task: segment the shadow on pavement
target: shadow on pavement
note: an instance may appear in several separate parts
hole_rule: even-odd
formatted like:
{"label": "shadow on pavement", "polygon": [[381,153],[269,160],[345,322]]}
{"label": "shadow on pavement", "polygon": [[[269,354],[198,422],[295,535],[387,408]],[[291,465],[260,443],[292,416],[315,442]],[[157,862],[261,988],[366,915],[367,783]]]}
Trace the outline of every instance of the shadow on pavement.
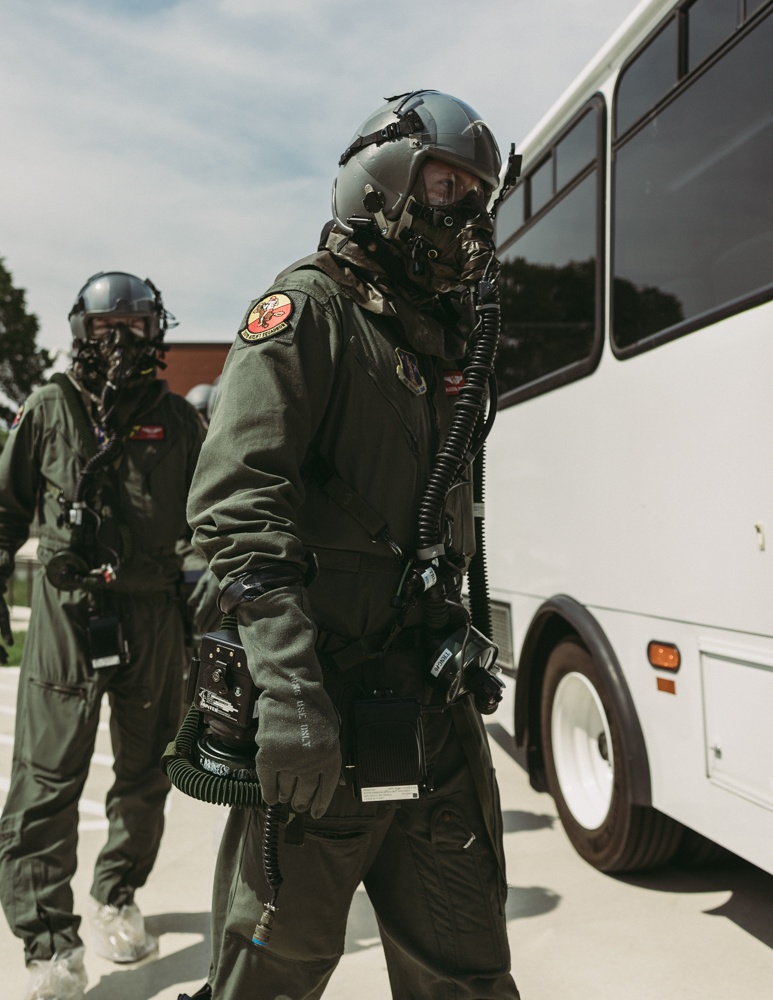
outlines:
{"label": "shadow on pavement", "polygon": [[772,949],[773,947],[773,922],[770,917],[773,906],[773,876],[738,857],[729,854],[727,859],[717,864],[700,868],[679,867],[673,864],[656,871],[614,877],[626,883],[655,891],[674,893],[693,893],[727,891],[733,893],[727,901],[714,909],[704,911],[709,915],[725,917]]}
{"label": "shadow on pavement", "polygon": [[189,982],[196,977],[198,971],[202,984],[206,978],[210,955],[209,932],[209,913],[169,913],[146,917],[146,926],[149,932],[160,937],[168,933],[200,934],[203,940],[159,958],[152,958],[135,966],[116,967],[116,971],[101,977],[100,981],[86,992],[87,1000],[114,1000],[118,997],[130,997],[134,1000],[151,1000],[164,989]]}
{"label": "shadow on pavement", "polygon": [[516,810],[503,810],[502,815],[504,833],[523,832],[551,829],[557,820],[555,816],[547,814],[541,814]]}
{"label": "shadow on pavement", "polygon": [[507,921],[543,915],[555,909],[560,904],[561,896],[550,889],[544,887],[534,886],[529,887],[509,886],[505,912]]}

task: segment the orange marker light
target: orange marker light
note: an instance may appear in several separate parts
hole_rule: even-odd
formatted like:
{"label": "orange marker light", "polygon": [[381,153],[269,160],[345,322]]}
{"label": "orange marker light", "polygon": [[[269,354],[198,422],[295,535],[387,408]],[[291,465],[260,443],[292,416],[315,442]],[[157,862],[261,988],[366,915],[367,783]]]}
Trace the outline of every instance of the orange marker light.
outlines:
{"label": "orange marker light", "polygon": [[674,671],[679,669],[681,662],[681,658],[678,648],[672,644],[652,640],[648,645],[647,653],[649,662],[654,667]]}

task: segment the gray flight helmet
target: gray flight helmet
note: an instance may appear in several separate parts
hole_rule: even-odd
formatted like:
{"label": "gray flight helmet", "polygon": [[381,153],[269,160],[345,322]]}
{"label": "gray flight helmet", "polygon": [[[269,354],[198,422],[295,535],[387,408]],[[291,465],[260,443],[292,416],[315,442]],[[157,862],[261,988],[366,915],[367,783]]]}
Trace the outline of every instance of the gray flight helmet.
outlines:
{"label": "gray flight helmet", "polygon": [[378,219],[380,213],[387,223],[397,223],[424,161],[431,157],[444,161],[468,171],[480,178],[488,198],[499,185],[501,158],[496,141],[489,127],[471,107],[455,97],[434,90],[420,90],[391,99],[364,122],[341,157],[332,195],[333,216],[338,229],[347,234],[354,232],[348,220],[353,217]]}
{"label": "gray flight helmet", "polygon": [[200,383],[192,387],[185,395],[186,400],[192,405],[205,417],[208,411],[209,401],[213,388],[211,384]]}
{"label": "gray flight helmet", "polygon": [[167,328],[177,325],[172,315],[165,310],[160,292],[149,279],[142,279],[125,272],[98,272],[89,279],[79,292],[68,316],[74,340],[84,341],[88,340],[88,321],[97,316],[121,315],[128,316],[141,316],[147,320],[147,334],[149,342],[161,342]]}

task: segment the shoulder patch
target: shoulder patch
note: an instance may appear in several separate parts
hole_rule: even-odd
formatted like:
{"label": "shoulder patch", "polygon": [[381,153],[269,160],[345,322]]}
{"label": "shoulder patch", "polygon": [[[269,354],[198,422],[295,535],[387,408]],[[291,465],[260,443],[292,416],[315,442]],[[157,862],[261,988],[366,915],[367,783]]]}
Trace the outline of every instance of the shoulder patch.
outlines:
{"label": "shoulder patch", "polygon": [[238,332],[241,339],[248,343],[253,343],[273,337],[289,328],[289,321],[293,312],[293,303],[287,295],[280,293],[273,293],[259,301],[252,309],[247,318],[246,325]]}

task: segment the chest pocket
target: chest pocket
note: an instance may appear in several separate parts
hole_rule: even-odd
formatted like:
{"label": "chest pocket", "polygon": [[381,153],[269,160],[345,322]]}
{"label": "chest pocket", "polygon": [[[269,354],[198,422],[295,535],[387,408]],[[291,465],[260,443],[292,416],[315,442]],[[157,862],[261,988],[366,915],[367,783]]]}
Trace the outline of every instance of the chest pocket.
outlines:
{"label": "chest pocket", "polygon": [[350,347],[352,359],[367,375],[371,385],[389,405],[401,426],[414,454],[436,451],[437,424],[432,393],[434,374],[431,362],[404,348],[392,333],[389,321],[381,320],[379,332],[374,335],[367,331],[352,341]]}
{"label": "chest pocket", "polygon": [[129,439],[126,443],[121,490],[121,514],[131,531],[137,547],[143,549],[157,548],[166,545],[183,530],[188,483],[184,449],[175,446],[167,427],[164,440]]}

